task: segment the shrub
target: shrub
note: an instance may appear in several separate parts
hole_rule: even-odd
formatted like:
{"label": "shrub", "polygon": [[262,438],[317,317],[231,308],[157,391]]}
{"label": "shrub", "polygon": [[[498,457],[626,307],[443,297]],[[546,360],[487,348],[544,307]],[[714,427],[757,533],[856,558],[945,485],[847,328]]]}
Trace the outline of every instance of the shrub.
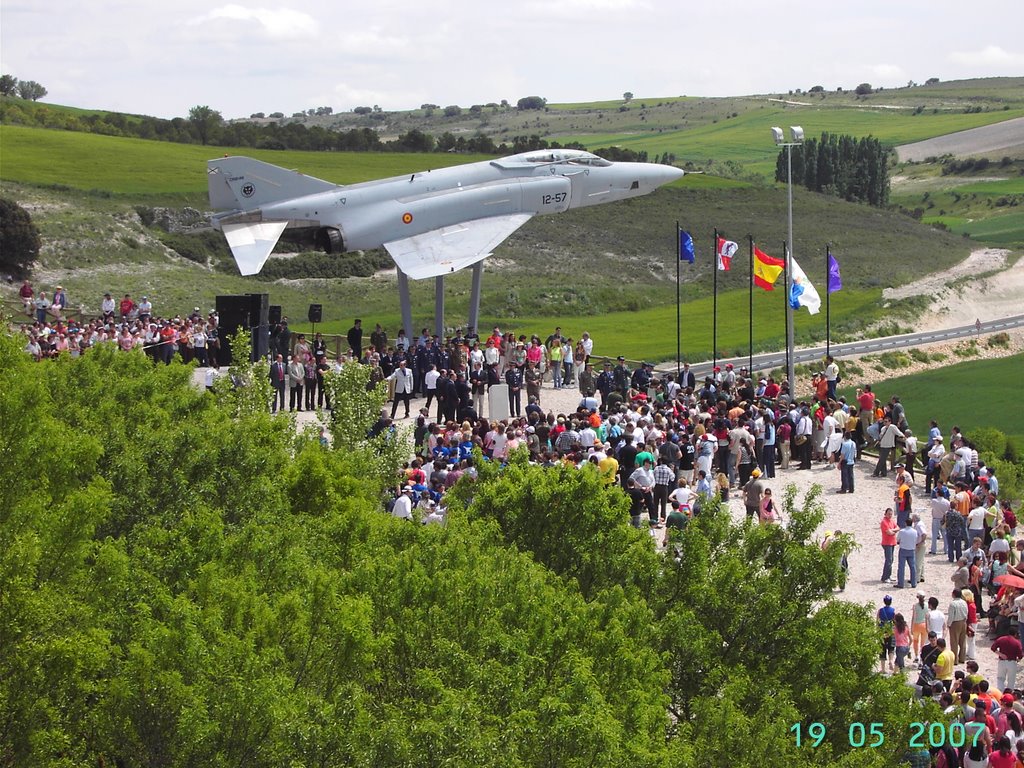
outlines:
{"label": "shrub", "polygon": [[1010,338],[1007,332],[1001,332],[989,337],[986,344],[990,347],[1002,347],[1004,348],[1009,346]]}

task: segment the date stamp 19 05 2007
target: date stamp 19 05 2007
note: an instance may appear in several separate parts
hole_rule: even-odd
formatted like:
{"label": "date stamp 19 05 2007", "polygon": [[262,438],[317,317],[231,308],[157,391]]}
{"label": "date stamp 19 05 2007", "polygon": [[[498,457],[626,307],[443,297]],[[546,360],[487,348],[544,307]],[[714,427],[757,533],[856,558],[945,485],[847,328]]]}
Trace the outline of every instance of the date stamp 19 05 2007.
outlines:
{"label": "date stamp 19 05 2007", "polygon": [[[911,722],[910,727],[910,737],[906,746],[911,749],[924,749],[948,745],[957,748],[968,746],[977,746],[978,740],[985,727],[983,723],[973,723]],[[884,724],[876,722],[868,723],[854,722],[849,725],[847,732],[848,745],[853,748],[879,748],[886,742]],[[794,723],[789,730],[794,736],[797,747],[807,746],[813,748],[819,746],[825,739],[828,731],[822,722],[813,722],[805,726],[803,723]]]}

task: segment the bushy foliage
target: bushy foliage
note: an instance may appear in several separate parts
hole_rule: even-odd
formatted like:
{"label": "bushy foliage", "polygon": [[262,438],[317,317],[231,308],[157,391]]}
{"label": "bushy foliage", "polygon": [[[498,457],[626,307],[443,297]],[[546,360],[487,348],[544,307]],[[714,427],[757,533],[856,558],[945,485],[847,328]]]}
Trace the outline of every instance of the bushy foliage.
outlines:
{"label": "bushy foliage", "polygon": [[[365,436],[364,410],[379,406],[382,388],[366,389],[365,367],[352,364],[331,381],[340,422],[333,424],[333,448],[295,434],[292,419],[268,414],[265,364],[237,364],[227,390],[211,395],[192,387],[189,367],[153,365],[145,356],[102,345],[79,359],[32,363],[13,337],[0,336],[0,417],[5,429],[0,479],[0,765],[278,766],[282,765],[471,766],[879,766],[895,764],[912,712],[900,683],[872,674],[878,637],[865,608],[831,600],[843,541],[823,553],[810,538],[823,518],[814,493],[797,509],[794,490],[785,499],[786,528],[734,523],[711,503],[662,557],[645,534],[629,528],[622,492],[604,488],[590,468],[537,468],[517,456],[505,469],[483,462],[477,481],[460,480],[446,527],[413,525],[382,513],[379,496],[397,468]],[[887,745],[874,751],[848,748],[845,723],[884,721]],[[827,723],[831,737],[817,750],[795,749],[789,727],[812,719]]]}

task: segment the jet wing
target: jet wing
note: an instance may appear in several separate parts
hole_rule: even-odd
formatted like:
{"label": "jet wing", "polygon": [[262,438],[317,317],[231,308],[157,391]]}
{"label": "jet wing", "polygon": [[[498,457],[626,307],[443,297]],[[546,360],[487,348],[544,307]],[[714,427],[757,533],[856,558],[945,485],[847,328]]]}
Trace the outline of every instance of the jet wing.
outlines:
{"label": "jet wing", "polygon": [[485,258],[503,241],[532,217],[532,213],[520,213],[473,220],[434,230],[411,237],[384,243],[385,247],[399,268],[411,279],[422,279],[456,272]]}
{"label": "jet wing", "polygon": [[289,222],[264,222],[220,225],[239,268],[241,275],[246,276],[259,273]]}

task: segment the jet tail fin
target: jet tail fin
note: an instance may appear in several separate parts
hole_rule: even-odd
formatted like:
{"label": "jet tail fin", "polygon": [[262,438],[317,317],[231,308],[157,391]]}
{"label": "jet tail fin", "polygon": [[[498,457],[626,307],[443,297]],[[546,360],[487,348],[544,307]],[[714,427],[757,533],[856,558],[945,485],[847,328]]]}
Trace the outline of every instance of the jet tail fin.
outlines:
{"label": "jet tail fin", "polygon": [[221,226],[241,274],[245,276],[257,274],[262,268],[287,225],[287,222],[260,222],[244,224],[225,224]]}
{"label": "jet tail fin", "polygon": [[335,184],[244,156],[231,156],[208,161],[208,188],[211,207],[215,210],[251,210],[267,203],[285,199],[300,197],[339,188]]}

